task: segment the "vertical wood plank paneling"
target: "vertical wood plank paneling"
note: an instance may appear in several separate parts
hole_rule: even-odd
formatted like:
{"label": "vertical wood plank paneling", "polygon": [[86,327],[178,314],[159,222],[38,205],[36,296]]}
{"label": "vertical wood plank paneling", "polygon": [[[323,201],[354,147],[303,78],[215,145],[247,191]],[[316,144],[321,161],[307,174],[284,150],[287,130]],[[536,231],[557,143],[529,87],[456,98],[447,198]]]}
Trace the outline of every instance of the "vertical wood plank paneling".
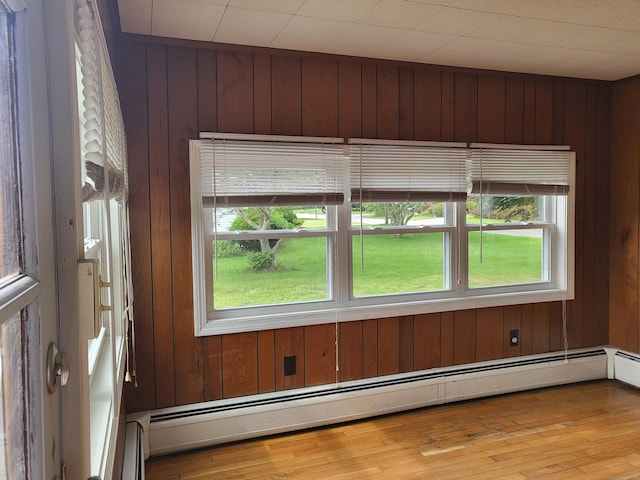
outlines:
{"label": "vertical wood plank paneling", "polygon": [[[521,354],[522,334],[522,326],[521,322],[522,314],[522,305],[514,305],[512,306],[505,306],[503,314],[504,325],[503,344],[503,356],[505,358],[518,356]],[[510,341],[510,334],[512,330],[518,330],[520,335],[520,341],[518,345],[512,345]]]}
{"label": "vertical wood plank paneling", "polygon": [[338,133],[338,66],[337,61],[315,57],[310,57],[302,59],[302,134],[310,136],[321,136],[336,137]]}
{"label": "vertical wood plank paneling", "polygon": [[207,49],[197,49],[197,87],[198,109],[198,132],[218,132],[217,115],[217,66],[216,51]]}
{"label": "vertical wood plank paneling", "polygon": [[514,78],[510,77],[506,79],[505,88],[506,89],[505,96],[505,135],[504,133],[505,142],[509,144],[519,144],[523,143],[524,113],[524,80],[520,78]]}
{"label": "vertical wood plank paneling", "polygon": [[565,79],[554,79],[552,87],[552,131],[551,144],[556,145],[563,144],[565,115],[565,103],[564,99],[565,89]]}
{"label": "vertical wood plank paneling", "polygon": [[218,400],[223,398],[223,382],[222,359],[222,341],[221,336],[210,336],[203,339],[202,343],[203,357],[204,383],[204,401]]}
{"label": "vertical wood plank paneling", "polygon": [[258,356],[257,333],[253,332],[223,335],[221,340],[222,350],[222,367],[224,374],[224,379],[223,394],[224,398],[231,398],[246,395],[250,395],[258,393]]}
{"label": "vertical wood plank paneling", "polygon": [[433,368],[437,368],[441,366],[441,315],[438,313],[424,314],[414,316],[414,331],[413,335],[414,343],[414,370],[421,370]]}
{"label": "vertical wood plank paneling", "polygon": [[545,79],[537,79],[535,82],[535,144],[551,145],[553,136],[552,130],[553,122],[553,85],[551,80]]}
{"label": "vertical wood plank paneling", "polygon": [[[277,391],[295,388],[302,388],[305,384],[305,360],[304,349],[305,345],[304,334],[305,332],[303,327],[296,327],[294,328],[279,329],[275,331],[276,373],[276,389]],[[284,355],[296,355],[296,375],[284,376]]]}
{"label": "vertical wood plank paneling", "polygon": [[399,70],[397,67],[384,65],[377,68],[376,112],[377,128],[377,137],[385,139],[399,139]]}
{"label": "vertical wood plank paneling", "polygon": [[503,307],[495,307],[476,310],[476,349],[475,361],[485,361],[497,359],[502,357],[504,345],[506,342],[503,335],[504,329]]}
{"label": "vertical wood plank paneling", "polygon": [[399,373],[399,317],[389,317],[378,320],[378,375],[386,375]]}
{"label": "vertical wood plank paneling", "polygon": [[378,375],[378,320],[373,319],[363,321],[363,378],[369,378],[374,377]]}
{"label": "vertical wood plank paneling", "polygon": [[454,312],[454,317],[453,336],[454,340],[453,349],[453,364],[457,365],[474,362],[476,358],[476,310],[465,310]]}
{"label": "vertical wood plank paneling", "polygon": [[194,335],[193,288],[191,263],[191,239],[190,230],[181,224],[182,219],[190,219],[189,158],[188,139],[197,137],[197,101],[196,56],[195,49],[169,46],[167,52],[169,131],[170,190],[171,200],[171,256],[174,343],[176,352],[174,364],[176,389],[175,396],[177,404],[195,403],[203,400],[202,344]]}
{"label": "vertical wood plank paneling", "polygon": [[533,328],[533,304],[522,305],[521,330],[521,355],[528,355],[533,353],[533,339],[534,335]]}
{"label": "vertical wood plank paneling", "polygon": [[586,99],[584,161],[584,181],[583,186],[584,192],[582,205],[583,217],[583,232],[582,236],[583,254],[583,264],[582,310],[583,314],[581,343],[583,347],[598,345],[594,341],[596,335],[597,321],[594,302],[599,281],[595,275],[595,264],[598,253],[595,249],[596,236],[595,231],[600,227],[595,223],[598,198],[594,195],[587,192],[596,192],[596,177],[597,125],[597,89],[596,85],[590,85],[587,89]]}
{"label": "vertical wood plank paneling", "polygon": [[361,117],[362,123],[362,134],[364,138],[377,138],[377,119],[376,115],[377,111],[377,70],[375,65],[369,64],[363,64],[361,67],[361,73],[362,87],[361,85],[362,111]]}
{"label": "vertical wood plank paneling", "polygon": [[524,80],[523,105],[523,144],[535,144],[536,117],[536,80],[528,78]]}
{"label": "vertical wood plank paneling", "polygon": [[156,403],[159,408],[175,405],[174,364],[174,347],[171,261],[172,257],[171,234],[171,208],[169,192],[170,188],[170,172],[168,142],[168,115],[167,68],[166,47],[159,45],[148,45],[147,50],[147,77],[155,80],[148,85],[149,163],[152,272],[152,281],[154,296],[153,314],[154,324],[155,365],[158,372],[156,382]]}
{"label": "vertical wood plank paneling", "polygon": [[611,198],[610,216],[610,270],[609,339],[612,344],[620,348],[632,351],[638,351],[639,308],[638,295],[640,287],[638,280],[638,254],[639,250],[638,213],[640,209],[640,143],[637,139],[640,135],[640,119],[638,115],[640,108],[640,80],[634,79],[614,84],[612,100]]}
{"label": "vertical wood plank paneling", "polygon": [[506,91],[505,77],[493,75],[480,75],[478,78],[478,102],[477,141],[491,143],[504,143],[505,139]]}
{"label": "vertical wood plank paneling", "polygon": [[586,202],[584,185],[585,175],[586,90],[584,82],[567,82],[565,94],[566,111],[564,132],[565,136],[564,142],[571,146],[572,150],[576,152],[576,199],[584,199],[576,202],[575,211],[575,276],[576,290],[575,299],[568,303],[568,336],[570,348],[579,348],[582,344],[582,324],[584,320],[583,314],[584,282],[583,274],[584,254],[584,221],[585,211],[584,207]]}
{"label": "vertical wood plank paneling", "polygon": [[414,316],[404,316],[399,318],[399,372],[409,372],[414,370]]}
{"label": "vertical wood plank paneling", "polygon": [[[551,302],[549,305],[549,351],[559,351],[564,349],[564,340],[563,315],[563,309],[562,302]],[[569,348],[574,348],[573,346],[569,345]]]}
{"label": "vertical wood plank paneling", "polygon": [[414,140],[414,70],[409,68],[400,68],[399,73],[399,138],[403,140]]}
{"label": "vertical wood plank paneling", "polygon": [[440,141],[441,137],[441,130],[442,92],[442,88],[441,75],[440,71],[436,71],[416,68],[414,74],[414,135],[416,140],[433,141]]}
{"label": "vertical wood plank paneling", "polygon": [[271,56],[263,53],[255,53],[253,56],[253,91],[254,113],[254,127],[253,131],[257,134],[271,134]]}
{"label": "vertical wood plank paneling", "polygon": [[[448,71],[313,57],[149,45],[149,62],[144,44],[128,44],[121,67],[125,85],[121,92],[136,185],[131,197],[137,328],[154,341],[138,342],[139,390],[128,392],[127,403],[132,411],[176,404],[335,382],[335,325],[253,332],[244,338],[219,337],[194,338],[193,325],[189,214],[188,139],[197,137],[199,130],[282,134],[506,143],[581,143],[579,158],[580,251],[579,300],[571,308],[572,347],[605,343],[611,335],[628,343],[623,348],[638,350],[638,236],[637,225],[639,168],[629,160],[640,158],[640,142],[628,140],[640,136],[640,120],[632,116],[640,106],[640,81],[617,84],[613,101],[610,85],[571,80]],[[562,346],[561,303],[527,305],[348,322],[339,325],[339,377],[343,381],[401,372],[555,350]],[[633,186],[612,193],[611,214],[609,208],[610,158],[616,178],[635,179]],[[297,356],[297,375],[283,377],[283,357],[291,353]],[[509,348],[509,330],[520,329],[521,345]],[[608,126],[613,123],[616,146],[610,155],[612,140]],[[607,278],[611,281],[612,300],[609,306]],[[610,215],[612,241],[606,235]],[[165,375],[174,364],[175,375]]]}
{"label": "vertical wood plank paneling", "polygon": [[595,339],[595,344],[600,345],[609,344],[609,312],[609,267],[610,263],[609,242],[610,223],[611,175],[612,152],[611,137],[612,114],[611,110],[612,90],[610,85],[600,85],[598,89],[596,162],[594,175],[596,176],[594,197],[599,199],[596,205],[594,216],[595,230],[593,234],[595,239],[595,277],[599,280],[594,296],[594,317],[597,325]]}
{"label": "vertical wood plank paneling", "polygon": [[217,51],[217,79],[218,101],[218,127],[221,132],[251,133],[254,129],[253,88],[253,58],[251,54],[246,52]]}
{"label": "vertical wood plank paneling", "polygon": [[149,167],[148,136],[147,73],[146,46],[139,43],[122,41],[118,47],[128,53],[119,58],[120,64],[118,80],[120,88],[123,118],[128,139],[128,165],[130,177],[137,179],[135,188],[131,188],[129,192],[132,275],[135,303],[135,319],[138,338],[136,345],[136,352],[138,389],[131,383],[125,383],[126,404],[130,411],[138,411],[155,408],[155,369],[153,312],[152,259],[150,230]]}
{"label": "vertical wood plank paneling", "polygon": [[326,384],[336,382],[336,324],[325,324],[305,327],[305,386],[312,386]]}
{"label": "vertical wood plank paneling", "polygon": [[455,73],[455,125],[454,140],[464,142],[473,142],[477,141],[478,99],[477,75],[462,73]]}
{"label": "vertical wood plank paneling", "polygon": [[441,312],[441,367],[454,365],[454,312]]}
{"label": "vertical wood plank paneling", "polygon": [[272,133],[280,135],[301,135],[301,62],[300,58],[289,56],[284,57],[273,55],[271,60],[272,74],[272,80],[271,84],[272,94]]}
{"label": "vertical wood plank paneling", "polygon": [[538,303],[533,304],[532,325],[533,332],[532,345],[532,353],[544,353],[549,351],[550,341],[549,335],[550,313],[549,303]]}
{"label": "vertical wood plank paneling", "polygon": [[275,358],[275,334],[274,330],[258,331],[258,393],[264,393],[276,391]]}
{"label": "vertical wood plank paneling", "polygon": [[362,137],[362,74],[361,65],[357,63],[345,62],[338,63],[338,77],[339,75],[338,96],[339,136],[343,138],[358,138]]}
{"label": "vertical wood plank paneling", "polygon": [[346,381],[359,379],[363,378],[363,321],[352,321],[339,324],[339,376],[341,381]]}
{"label": "vertical wood plank paneling", "polygon": [[453,72],[447,71],[441,73],[441,91],[442,95],[441,104],[441,141],[454,141],[455,135],[455,117],[456,113],[455,108],[455,77]]}

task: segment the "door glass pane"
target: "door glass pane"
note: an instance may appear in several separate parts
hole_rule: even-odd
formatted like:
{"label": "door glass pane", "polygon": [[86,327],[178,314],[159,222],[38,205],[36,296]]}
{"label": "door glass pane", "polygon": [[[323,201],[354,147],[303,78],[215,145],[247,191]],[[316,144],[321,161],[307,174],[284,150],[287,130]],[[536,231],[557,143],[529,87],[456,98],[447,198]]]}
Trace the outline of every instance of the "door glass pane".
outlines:
{"label": "door glass pane", "polygon": [[4,13],[0,6],[0,285],[19,272],[20,259],[19,238],[20,218],[18,214],[18,185],[16,167],[16,131],[14,123],[13,104],[15,98],[12,65],[13,60],[10,30],[9,25],[10,17]]}
{"label": "door glass pane", "polygon": [[24,371],[23,364],[22,317],[23,313],[16,313],[0,326],[0,373],[1,377],[0,386],[0,447],[2,451],[0,458],[0,480],[26,478],[26,465],[24,429],[25,423]]}

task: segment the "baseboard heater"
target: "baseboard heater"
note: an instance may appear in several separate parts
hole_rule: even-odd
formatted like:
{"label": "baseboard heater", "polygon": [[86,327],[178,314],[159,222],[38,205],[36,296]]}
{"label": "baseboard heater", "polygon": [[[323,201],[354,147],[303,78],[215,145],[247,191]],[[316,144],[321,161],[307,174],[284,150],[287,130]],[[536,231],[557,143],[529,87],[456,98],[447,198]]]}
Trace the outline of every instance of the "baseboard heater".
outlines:
{"label": "baseboard heater", "polygon": [[135,415],[136,420],[143,425],[146,455],[161,455],[233,441],[336,423],[445,403],[539,388],[607,378],[608,370],[608,357],[604,347],[545,354],[491,361],[335,384],[314,388],[307,388],[156,410]]}
{"label": "baseboard heater", "polygon": [[640,356],[623,351],[617,350],[614,355],[614,375],[616,379],[622,382],[636,387],[640,387]]}

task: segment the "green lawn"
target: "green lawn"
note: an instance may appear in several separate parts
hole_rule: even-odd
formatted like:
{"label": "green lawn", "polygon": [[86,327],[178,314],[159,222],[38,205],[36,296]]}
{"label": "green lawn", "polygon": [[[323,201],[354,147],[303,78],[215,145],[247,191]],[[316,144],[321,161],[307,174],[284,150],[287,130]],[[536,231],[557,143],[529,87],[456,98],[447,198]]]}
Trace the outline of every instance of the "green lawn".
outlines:
{"label": "green lawn", "polygon": [[[219,308],[299,302],[327,299],[326,280],[325,238],[320,238],[286,239],[276,256],[279,268],[273,271],[257,272],[249,271],[246,256],[219,258],[216,285],[215,308]],[[360,237],[355,235],[353,243],[354,292],[355,296],[440,290],[444,287],[443,266],[443,233],[426,233],[402,235],[365,235],[364,240],[364,271],[360,265]],[[483,233],[483,264],[479,262],[479,232],[474,232],[470,234],[469,259],[470,286],[475,287],[539,281],[541,268],[541,238]]]}

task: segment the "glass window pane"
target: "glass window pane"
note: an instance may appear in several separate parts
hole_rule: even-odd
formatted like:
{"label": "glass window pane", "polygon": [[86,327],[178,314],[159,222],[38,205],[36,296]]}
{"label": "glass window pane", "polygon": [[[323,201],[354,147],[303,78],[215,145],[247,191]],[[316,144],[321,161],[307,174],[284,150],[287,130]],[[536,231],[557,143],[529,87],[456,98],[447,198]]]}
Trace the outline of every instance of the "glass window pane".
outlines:
{"label": "glass window pane", "polygon": [[480,242],[480,231],[470,232],[468,237],[469,253],[468,265],[469,277],[469,284],[471,288],[542,282],[543,278],[543,229],[518,229],[482,232],[482,242]]}
{"label": "glass window pane", "polygon": [[327,237],[315,237],[313,238],[292,238],[263,240],[263,245],[257,240],[220,240],[212,242],[212,246],[217,254],[217,259],[214,258],[214,309],[252,306],[282,304],[298,302],[325,300],[328,298],[327,279]]}
{"label": "glass window pane", "polygon": [[[204,209],[208,226],[209,234],[222,233],[233,231],[270,230],[297,229],[325,229],[327,225],[327,216],[326,207],[319,206],[279,207],[263,207],[228,208]],[[215,229],[212,227],[215,220]]]}
{"label": "glass window pane", "polygon": [[16,150],[17,140],[13,102],[15,101],[12,43],[9,15],[4,14],[0,6],[0,285],[11,276],[20,273],[20,217],[18,207],[19,186],[17,173]]}
{"label": "glass window pane", "polygon": [[484,223],[518,223],[541,222],[545,221],[544,200],[544,196],[515,196],[479,195],[469,195],[467,199],[467,224],[479,224],[481,216]]}
{"label": "glass window pane", "polygon": [[440,290],[445,289],[444,257],[445,233],[439,233],[354,235],[352,240],[353,256],[353,296],[358,297],[376,295],[421,292]]}
{"label": "glass window pane", "polygon": [[0,480],[26,478],[25,440],[24,435],[25,425],[24,370],[23,366],[22,313],[16,313],[4,323],[0,329],[0,373],[1,377],[0,388],[0,433],[1,437],[0,446],[3,450],[0,460]]}
{"label": "glass window pane", "polygon": [[352,203],[351,209],[352,213],[351,218],[351,225],[358,228],[362,225],[366,227],[400,226],[441,225],[445,225],[444,210],[444,202],[399,202],[379,203],[362,203],[362,211],[359,203]]}

